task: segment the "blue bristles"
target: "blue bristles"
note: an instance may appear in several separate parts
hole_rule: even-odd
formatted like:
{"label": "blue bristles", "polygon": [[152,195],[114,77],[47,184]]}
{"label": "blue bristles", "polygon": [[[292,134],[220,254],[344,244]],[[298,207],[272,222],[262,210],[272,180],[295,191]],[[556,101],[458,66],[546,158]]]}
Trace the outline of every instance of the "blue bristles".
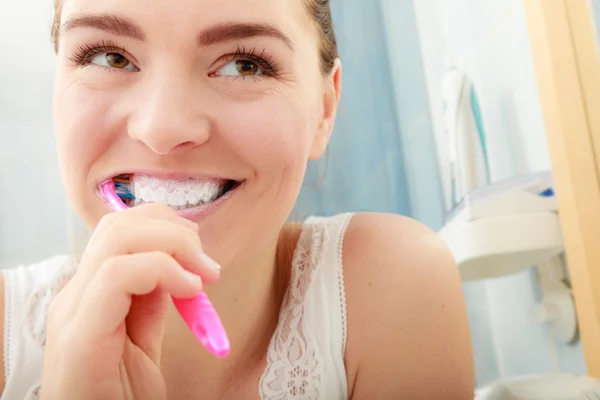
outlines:
{"label": "blue bristles", "polygon": [[130,188],[130,184],[125,183],[117,181],[115,181],[115,190],[117,195],[122,198],[127,199],[135,199],[135,196],[131,193]]}

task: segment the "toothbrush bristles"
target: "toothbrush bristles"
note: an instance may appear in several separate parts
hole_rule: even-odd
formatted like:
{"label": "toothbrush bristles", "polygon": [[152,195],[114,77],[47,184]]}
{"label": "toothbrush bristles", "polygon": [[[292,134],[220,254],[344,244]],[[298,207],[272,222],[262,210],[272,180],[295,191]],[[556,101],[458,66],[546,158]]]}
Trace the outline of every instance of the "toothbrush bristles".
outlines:
{"label": "toothbrush bristles", "polygon": [[135,196],[131,192],[130,187],[130,180],[122,176],[114,178],[116,195],[123,199],[135,199]]}

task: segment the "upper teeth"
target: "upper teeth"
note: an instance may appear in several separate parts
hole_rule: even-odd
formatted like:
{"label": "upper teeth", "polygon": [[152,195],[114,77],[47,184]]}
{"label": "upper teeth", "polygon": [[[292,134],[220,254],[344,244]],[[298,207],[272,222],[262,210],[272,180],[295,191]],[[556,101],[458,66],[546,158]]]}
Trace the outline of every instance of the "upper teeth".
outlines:
{"label": "upper teeth", "polygon": [[143,176],[133,178],[132,186],[133,194],[136,199],[136,205],[150,202],[167,204],[178,208],[210,203],[223,194],[224,186],[213,181],[198,179],[170,180],[160,180],[156,178]]}

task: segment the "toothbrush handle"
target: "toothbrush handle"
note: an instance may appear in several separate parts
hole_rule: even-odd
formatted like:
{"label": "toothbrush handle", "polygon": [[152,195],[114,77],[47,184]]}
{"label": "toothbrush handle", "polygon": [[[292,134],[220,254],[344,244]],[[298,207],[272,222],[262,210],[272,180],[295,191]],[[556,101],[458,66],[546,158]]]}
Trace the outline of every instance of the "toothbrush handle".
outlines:
{"label": "toothbrush handle", "polygon": [[218,315],[206,294],[203,292],[195,297],[188,299],[173,298],[174,305],[190,329],[205,348],[217,357],[224,357],[228,355],[230,350],[230,344],[224,328]]}
{"label": "toothbrush handle", "polygon": [[128,209],[128,206],[124,204],[122,200],[118,196],[115,191],[115,184],[113,180],[105,182],[101,186],[101,193],[108,202],[111,207],[112,207],[114,211],[120,211]]}

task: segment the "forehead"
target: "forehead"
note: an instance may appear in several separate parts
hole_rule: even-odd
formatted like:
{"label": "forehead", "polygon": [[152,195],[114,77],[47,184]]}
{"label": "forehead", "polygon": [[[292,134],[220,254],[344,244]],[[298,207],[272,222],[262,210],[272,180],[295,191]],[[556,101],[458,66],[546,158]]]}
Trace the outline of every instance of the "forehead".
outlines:
{"label": "forehead", "polygon": [[303,4],[304,0],[63,0],[62,14],[61,18],[63,21],[74,15],[85,14],[105,14],[109,13],[132,19],[146,31],[153,31],[160,35],[165,34],[193,34],[200,28],[215,24],[234,22],[267,22],[278,27],[294,40],[301,38],[306,36],[307,30],[311,30],[312,24]]}

